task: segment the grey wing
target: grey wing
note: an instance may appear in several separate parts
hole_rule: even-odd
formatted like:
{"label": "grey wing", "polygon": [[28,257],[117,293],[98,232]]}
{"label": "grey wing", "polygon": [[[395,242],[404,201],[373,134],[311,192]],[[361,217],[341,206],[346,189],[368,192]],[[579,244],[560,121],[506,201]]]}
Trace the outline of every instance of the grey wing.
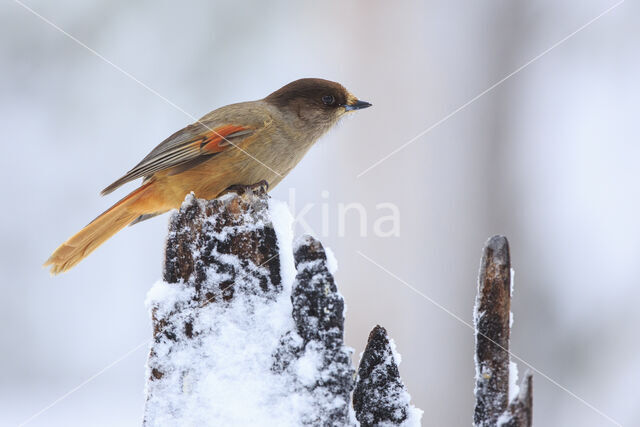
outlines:
{"label": "grey wing", "polygon": [[143,177],[148,177],[158,171],[181,166],[183,171],[219,153],[228,147],[240,141],[244,138],[254,133],[253,129],[237,125],[209,126],[200,121],[176,132],[166,139],[155,148],[133,168],[123,176],[101,191],[102,196],[108,194],[127,182]]}

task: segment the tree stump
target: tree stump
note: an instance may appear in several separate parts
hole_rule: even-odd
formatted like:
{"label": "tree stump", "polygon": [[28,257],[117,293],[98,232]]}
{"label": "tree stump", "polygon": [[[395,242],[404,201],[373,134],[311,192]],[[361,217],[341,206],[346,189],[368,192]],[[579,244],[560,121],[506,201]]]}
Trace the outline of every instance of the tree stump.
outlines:
{"label": "tree stump", "polygon": [[[299,239],[294,251],[292,247],[291,216],[284,204],[270,200],[264,190],[249,190],[229,194],[207,202],[190,196],[170,221],[163,278],[149,293],[147,300],[153,322],[153,340],[147,365],[146,403],[143,423],[148,426],[270,425],[285,426],[310,425],[348,426],[357,424],[351,401],[355,372],[351,360],[352,350],[344,345],[344,300],[338,292],[325,251],[320,242],[308,236]],[[361,380],[360,390],[367,391]]]}

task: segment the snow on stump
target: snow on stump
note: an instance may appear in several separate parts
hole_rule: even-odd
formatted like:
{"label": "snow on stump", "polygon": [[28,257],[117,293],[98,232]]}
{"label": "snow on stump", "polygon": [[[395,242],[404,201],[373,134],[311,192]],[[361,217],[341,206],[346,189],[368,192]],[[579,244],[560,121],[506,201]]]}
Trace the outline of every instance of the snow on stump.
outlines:
{"label": "snow on stump", "polygon": [[354,383],[353,378],[355,371],[351,362],[352,350],[344,346],[344,301],[338,290],[329,267],[325,251],[320,242],[309,236],[303,236],[296,244],[294,255],[297,272],[291,297],[293,307],[292,314],[295,326],[283,339],[283,344],[277,358],[276,371],[286,373],[295,379],[295,389],[301,394],[309,397],[313,403],[307,413],[303,414],[301,423],[312,425],[333,425],[338,426],[355,425],[355,419],[349,402]]}
{"label": "snow on stump", "polygon": [[199,200],[190,195],[170,221],[163,281],[154,285],[147,298],[153,325],[153,340],[147,365],[146,400],[143,423],[148,426],[264,425],[287,426],[310,425],[347,426],[357,424],[351,401],[355,371],[351,362],[352,350],[344,345],[344,302],[332,277],[336,262],[317,240],[307,236],[298,240],[294,253],[292,246],[292,218],[286,206],[270,199],[262,189],[227,194],[213,201]]}
{"label": "snow on stump", "polygon": [[[178,213],[170,221],[163,280],[152,288],[146,301],[152,312],[153,340],[147,366],[148,374],[144,424],[152,426],[256,424],[265,419],[292,416],[299,410],[289,398],[289,379],[272,373],[272,359],[281,335],[290,328],[290,301],[283,291],[286,262],[279,259],[283,243],[271,219],[269,202],[264,192],[247,192],[241,195],[231,193],[213,201],[204,201],[188,196]],[[284,426],[289,420],[281,419]]]}
{"label": "snow on stump", "polygon": [[532,425],[532,375],[527,373],[523,382],[522,390],[518,393],[516,364],[510,361],[509,344],[511,321],[510,305],[512,288],[512,275],[508,240],[502,236],[492,236],[485,245],[481,262],[478,283],[478,291],[474,312],[476,339],[476,350],[475,357],[476,373],[474,425],[478,427],[499,426],[523,427]]}
{"label": "snow on stump", "polygon": [[524,378],[517,396],[510,401],[508,408],[498,419],[497,425],[501,427],[530,427],[532,424],[532,375],[530,372],[526,372]]}
{"label": "snow on stump", "polygon": [[411,399],[400,377],[398,366],[400,362],[400,356],[395,350],[395,345],[383,327],[377,325],[370,333],[366,348],[362,355],[358,371],[357,381],[353,396],[353,404],[357,418],[361,426],[419,426],[422,412],[409,403]]}

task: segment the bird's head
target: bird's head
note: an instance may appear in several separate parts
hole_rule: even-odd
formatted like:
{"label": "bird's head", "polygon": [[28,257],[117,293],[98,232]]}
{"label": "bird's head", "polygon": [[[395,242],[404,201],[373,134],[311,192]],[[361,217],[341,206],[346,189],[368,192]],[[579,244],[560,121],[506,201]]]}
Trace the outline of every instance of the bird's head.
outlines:
{"label": "bird's head", "polygon": [[315,78],[305,78],[291,82],[265,98],[266,102],[279,109],[285,116],[300,126],[323,133],[334,125],[341,117],[350,112],[369,107],[370,103],[358,99],[339,83]]}

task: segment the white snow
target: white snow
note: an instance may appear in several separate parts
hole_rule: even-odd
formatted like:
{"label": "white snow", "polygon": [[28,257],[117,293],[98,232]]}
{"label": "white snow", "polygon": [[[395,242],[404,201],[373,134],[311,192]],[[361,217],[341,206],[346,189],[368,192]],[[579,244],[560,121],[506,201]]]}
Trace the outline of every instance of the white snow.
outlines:
{"label": "white snow", "polygon": [[520,390],[519,386],[517,382],[518,378],[518,368],[516,363],[510,360],[509,365],[509,402],[513,401],[518,395]]}
{"label": "white snow", "polygon": [[496,425],[497,427],[501,427],[510,421],[511,421],[512,417],[512,415],[508,412],[510,411],[505,411],[504,413],[500,415],[496,421]]}
{"label": "white snow", "polygon": [[514,286],[515,270],[512,268],[510,268],[510,296],[513,297],[514,290]]}
{"label": "white snow", "polygon": [[[164,378],[154,383],[162,386],[153,389],[148,406],[154,412],[145,414],[150,425],[174,426],[185,425],[210,425],[214,419],[216,425],[297,425],[299,414],[306,413],[309,403],[289,395],[290,385],[287,377],[272,373],[272,354],[275,350],[283,333],[292,327],[290,300],[285,295],[274,302],[254,296],[236,295],[233,301],[225,306],[210,304],[197,310],[185,309],[180,315],[191,319],[194,332],[201,335],[190,342],[177,343],[166,341],[155,345],[154,348],[163,368]],[[172,310],[176,303],[184,303],[191,300],[188,287],[180,284],[157,284],[149,294],[149,303],[161,311]],[[177,292],[167,292],[161,288],[170,287],[183,288]],[[163,300],[153,300],[158,295],[162,296]]]}
{"label": "white snow", "polygon": [[327,258],[327,267],[330,273],[333,275],[337,272],[338,268],[338,262],[333,251],[328,247],[324,246],[325,253]]}
{"label": "white snow", "polygon": [[[261,229],[271,220],[277,239],[282,291],[266,297],[260,292],[244,292],[240,288],[259,289],[255,272],[266,272],[266,267],[246,263],[234,255],[217,253],[215,249],[206,249],[220,262],[207,267],[204,289],[214,289],[233,278],[233,286],[238,290],[230,301],[217,300],[213,303],[204,303],[196,297],[194,283],[156,283],[148,293],[145,303],[155,319],[161,319],[162,330],[154,340],[146,376],[162,375],[147,382],[145,420],[147,426],[206,426],[210,425],[237,426],[257,425],[264,426],[297,426],[306,421],[313,421],[323,411],[348,407],[348,417],[356,424],[354,412],[343,396],[331,394],[322,384],[333,381],[343,367],[333,363],[326,365],[326,350],[320,342],[311,341],[292,358],[278,358],[278,363],[287,360],[290,364],[283,369],[275,364],[275,355],[287,348],[301,348],[303,341],[296,331],[292,315],[291,297],[296,275],[293,246],[292,217],[286,203],[269,199],[268,217],[248,218],[239,225],[228,226],[218,231],[209,231],[215,239],[223,240],[236,233]],[[404,426],[419,426],[423,412],[411,405],[409,394],[404,390],[400,398],[410,410]],[[337,262],[333,253],[326,247],[327,269],[333,274],[337,269]],[[388,361],[400,364],[401,359],[392,340],[393,357]],[[183,203],[184,208],[200,201],[191,195]],[[309,268],[320,260],[300,264],[299,269]],[[194,243],[191,249],[194,253],[205,249]],[[192,326],[188,336],[185,325]],[[211,222],[217,220],[214,216],[206,219]]]}
{"label": "white snow", "polygon": [[[408,407],[407,418],[402,424],[403,427],[421,427],[421,421],[424,411],[411,404],[411,397],[405,387],[398,398],[401,403],[399,406],[404,406]],[[391,337],[387,336],[392,353],[393,360],[398,368],[402,360],[401,356],[397,349],[395,342]],[[389,363],[392,361],[390,360],[385,363]]]}
{"label": "white snow", "polygon": [[281,272],[284,294],[290,295],[291,291],[291,287],[295,279],[296,271],[293,253],[293,223],[294,219],[287,204],[281,201],[269,199],[269,212],[279,245],[279,257],[281,265]]}
{"label": "white snow", "polygon": [[320,356],[318,352],[312,351],[305,351],[304,355],[296,361],[296,371],[298,378],[303,385],[308,386],[315,384],[318,374],[318,369],[320,365]]}
{"label": "white snow", "polygon": [[[513,401],[518,395],[520,389],[517,382],[518,378],[518,370],[517,365],[514,361],[510,360],[509,365],[509,402]],[[513,297],[514,289],[514,283],[515,271],[512,267],[510,270],[510,296]],[[509,328],[512,328],[514,319],[513,313],[511,310],[509,313]]]}
{"label": "white snow", "polygon": [[[148,293],[146,303],[161,318],[172,312],[171,323],[178,326],[191,321],[194,337],[188,340],[182,331],[174,331],[179,338],[176,342],[164,338],[153,344],[155,366],[163,373],[162,379],[148,382],[145,420],[152,426],[258,425],[297,426],[302,416],[309,411],[313,402],[307,396],[294,393],[291,377],[273,372],[273,354],[278,347],[282,336],[293,327],[290,291],[295,275],[291,239],[291,214],[282,202],[270,202],[269,209],[280,247],[281,274],[285,290],[274,300],[238,291],[229,303],[219,303],[196,306],[193,301],[193,286],[181,283],[174,284],[156,283]],[[313,353],[304,357],[297,369],[302,378],[310,379],[313,375]],[[210,268],[208,272],[208,282],[214,284],[222,282],[226,277]],[[240,265],[239,259],[232,255],[216,256],[232,265]],[[220,238],[234,230],[222,230]],[[193,197],[188,197],[185,203],[194,203]]]}
{"label": "white snow", "polygon": [[[177,286],[161,281],[157,281],[147,293],[145,301],[145,306],[150,307],[156,301],[186,300],[191,298],[193,295],[194,289],[189,287]],[[167,313],[165,304],[157,307],[157,317],[164,317]]]}

